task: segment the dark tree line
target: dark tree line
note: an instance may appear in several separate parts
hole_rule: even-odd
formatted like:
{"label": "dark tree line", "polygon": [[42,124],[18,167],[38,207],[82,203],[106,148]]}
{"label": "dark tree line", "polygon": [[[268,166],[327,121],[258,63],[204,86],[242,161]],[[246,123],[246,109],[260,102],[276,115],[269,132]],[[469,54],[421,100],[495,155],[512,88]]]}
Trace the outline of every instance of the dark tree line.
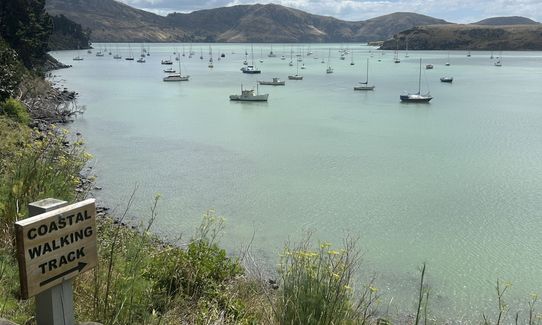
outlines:
{"label": "dark tree line", "polygon": [[59,15],[57,16],[52,16],[53,28],[53,33],[50,39],[50,46],[54,49],[67,49],[88,48],[90,43],[90,30],[84,30],[81,25],[72,21],[63,15]]}
{"label": "dark tree line", "polygon": [[37,64],[45,57],[48,47],[48,39],[52,31],[52,19],[45,11],[45,0],[0,0],[0,35],[18,54],[19,58],[27,68],[32,68]]}

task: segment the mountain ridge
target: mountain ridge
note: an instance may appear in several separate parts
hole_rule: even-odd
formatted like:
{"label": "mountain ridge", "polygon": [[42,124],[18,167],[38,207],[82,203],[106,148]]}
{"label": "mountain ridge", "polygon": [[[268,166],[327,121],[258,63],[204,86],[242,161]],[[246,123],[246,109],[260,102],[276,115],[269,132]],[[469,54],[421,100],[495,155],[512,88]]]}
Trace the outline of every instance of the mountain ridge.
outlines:
{"label": "mountain ridge", "polygon": [[401,31],[415,26],[429,24],[451,24],[443,20],[414,13],[396,13],[374,18],[364,21],[345,21],[329,16],[314,15],[300,10],[275,4],[240,5],[195,11],[191,13],[173,13],[163,16],[137,9],[113,0],[46,0],[46,8],[49,13],[57,15],[61,14],[91,30],[91,40],[95,42],[267,42],[363,42],[386,39]]}
{"label": "mountain ridge", "polygon": [[528,18],[520,16],[504,16],[500,17],[493,17],[481,20],[471,24],[474,25],[479,25],[500,26],[523,25],[536,25],[540,23]]}
{"label": "mountain ridge", "polygon": [[419,26],[396,34],[393,39],[385,41],[380,48],[386,50],[404,49],[406,45],[406,41],[408,38],[408,48],[412,50],[542,50],[542,24],[494,26],[486,25],[458,24],[452,25],[433,25]]}

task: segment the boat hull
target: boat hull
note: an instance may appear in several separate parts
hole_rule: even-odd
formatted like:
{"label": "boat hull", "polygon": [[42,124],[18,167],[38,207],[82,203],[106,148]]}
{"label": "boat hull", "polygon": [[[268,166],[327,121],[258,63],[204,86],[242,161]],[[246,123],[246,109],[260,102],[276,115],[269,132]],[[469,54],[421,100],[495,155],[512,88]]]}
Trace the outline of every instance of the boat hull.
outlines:
{"label": "boat hull", "polygon": [[164,77],[163,80],[165,82],[174,82],[185,81],[189,81],[189,76],[175,76],[169,75],[171,76]]}
{"label": "boat hull", "polygon": [[268,100],[268,94],[264,94],[266,95],[257,95],[248,97],[244,97],[239,95],[230,95],[229,99],[231,100],[229,101],[234,101],[253,102],[267,102]]}
{"label": "boat hull", "polygon": [[400,99],[402,102],[419,103],[427,103],[434,97],[428,96],[422,96],[418,95],[414,96],[410,95],[400,95]]}
{"label": "boat hull", "polygon": [[354,86],[354,90],[361,91],[370,91],[374,90],[375,86]]}
{"label": "boat hull", "polygon": [[303,76],[300,76],[296,75],[294,76],[288,76],[288,79],[291,80],[303,80]]}
{"label": "boat hull", "polygon": [[276,82],[270,81],[258,81],[259,85],[263,85],[278,86],[283,86],[285,85],[285,81],[280,81]]}
{"label": "boat hull", "polygon": [[259,70],[242,70],[243,73],[248,74],[259,74],[262,72]]}

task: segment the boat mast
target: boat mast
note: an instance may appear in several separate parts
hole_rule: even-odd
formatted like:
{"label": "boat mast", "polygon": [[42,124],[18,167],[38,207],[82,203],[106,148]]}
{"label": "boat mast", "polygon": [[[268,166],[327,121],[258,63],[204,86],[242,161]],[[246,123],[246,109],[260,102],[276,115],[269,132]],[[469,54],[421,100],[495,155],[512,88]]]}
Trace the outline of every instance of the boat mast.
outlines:
{"label": "boat mast", "polygon": [[366,82],[365,82],[368,86],[368,81],[369,65],[369,58],[367,58],[367,62],[366,73]]}
{"label": "boat mast", "polygon": [[421,72],[422,60],[420,57],[419,73],[419,85],[418,94],[421,94]]}
{"label": "boat mast", "polygon": [[253,67],[254,65],[254,61],[253,48],[253,44],[251,44],[251,63]]}

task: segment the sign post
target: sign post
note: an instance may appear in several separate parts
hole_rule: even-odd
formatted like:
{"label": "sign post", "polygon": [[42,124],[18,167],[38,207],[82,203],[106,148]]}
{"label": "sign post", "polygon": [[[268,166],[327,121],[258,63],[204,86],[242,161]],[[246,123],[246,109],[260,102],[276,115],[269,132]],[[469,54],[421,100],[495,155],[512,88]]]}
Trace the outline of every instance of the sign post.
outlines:
{"label": "sign post", "polygon": [[29,218],[16,222],[15,226],[17,243],[17,256],[19,267],[21,294],[24,300],[36,295],[36,320],[38,325],[70,325],[75,324],[73,304],[73,297],[72,278],[96,266],[97,260],[96,235],[96,215],[95,200],[91,199],[69,205],[64,201],[53,199],[46,199],[29,204]]}

